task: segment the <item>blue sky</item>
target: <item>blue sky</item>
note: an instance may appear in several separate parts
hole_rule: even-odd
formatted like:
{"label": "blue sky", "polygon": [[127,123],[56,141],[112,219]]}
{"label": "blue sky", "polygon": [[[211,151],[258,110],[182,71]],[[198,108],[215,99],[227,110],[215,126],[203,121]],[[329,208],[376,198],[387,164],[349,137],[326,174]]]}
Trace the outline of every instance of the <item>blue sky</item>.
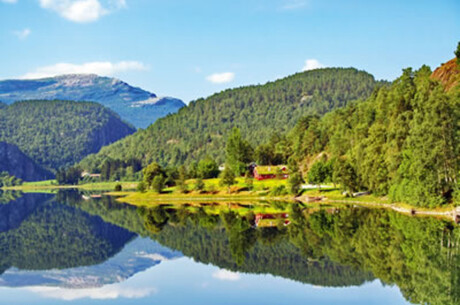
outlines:
{"label": "blue sky", "polygon": [[307,69],[325,66],[355,67],[372,73],[376,78],[392,80],[406,67],[420,67],[423,63],[435,67],[453,57],[453,52],[460,37],[460,0],[351,1],[335,0],[206,0],[185,1],[169,0],[0,0],[0,79],[43,76],[75,72],[92,72],[116,77],[161,95],[177,96],[187,102],[225,89],[243,85],[263,83]]}

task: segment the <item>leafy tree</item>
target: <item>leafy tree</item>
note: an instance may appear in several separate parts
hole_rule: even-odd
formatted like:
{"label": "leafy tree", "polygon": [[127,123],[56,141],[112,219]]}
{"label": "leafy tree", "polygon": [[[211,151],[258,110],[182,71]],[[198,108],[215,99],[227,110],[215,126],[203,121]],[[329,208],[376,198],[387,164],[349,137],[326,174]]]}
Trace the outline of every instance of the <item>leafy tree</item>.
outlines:
{"label": "leafy tree", "polygon": [[143,170],[143,180],[147,187],[152,187],[153,183],[153,181],[156,177],[160,176],[163,178],[162,182],[165,183],[164,178],[165,174],[163,169],[162,168],[159,164],[154,162],[149,165],[145,168]]}
{"label": "leafy tree", "polygon": [[[177,185],[176,184],[176,183],[180,178],[180,173],[178,169],[174,167],[167,167],[164,171],[165,181],[165,185],[169,187]],[[186,176],[186,168],[184,168],[183,171],[183,176],[185,182]]]}
{"label": "leafy tree", "polygon": [[257,164],[262,165],[273,165],[274,154],[271,146],[267,144],[262,144],[258,146],[257,147],[254,154]]}
{"label": "leafy tree", "polygon": [[137,190],[138,192],[145,193],[148,187],[144,181],[140,181],[142,182],[139,182],[137,186]]}
{"label": "leafy tree", "polygon": [[333,180],[341,185],[343,189],[348,191],[350,195],[359,190],[360,185],[359,182],[358,177],[353,166],[346,160],[339,159],[334,165],[334,173]]}
{"label": "leafy tree", "polygon": [[303,182],[302,176],[299,171],[294,171],[296,172],[291,173],[289,177],[288,184],[290,193],[294,195],[300,194],[299,193],[301,189],[301,186]]}
{"label": "leafy tree", "polygon": [[156,175],[153,179],[151,185],[152,190],[157,193],[161,193],[163,190],[165,186],[165,179],[163,175]]}
{"label": "leafy tree", "polygon": [[308,173],[308,182],[311,184],[318,185],[319,189],[321,188],[321,183],[327,182],[326,181],[328,177],[328,169],[323,161],[316,161],[309,170]]}
{"label": "leafy tree", "polygon": [[212,159],[208,157],[204,159],[200,160],[200,161],[197,166],[197,177],[204,179],[217,178],[219,174],[219,167],[217,163]]}

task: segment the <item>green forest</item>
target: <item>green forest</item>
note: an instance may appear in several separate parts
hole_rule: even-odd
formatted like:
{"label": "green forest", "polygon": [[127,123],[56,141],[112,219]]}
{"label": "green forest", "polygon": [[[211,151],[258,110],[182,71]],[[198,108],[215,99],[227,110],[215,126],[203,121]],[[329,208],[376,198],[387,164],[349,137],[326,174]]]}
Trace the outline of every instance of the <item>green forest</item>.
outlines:
{"label": "green forest", "polygon": [[291,135],[294,158],[301,163],[308,159],[310,164],[304,164],[307,170],[315,165],[315,161],[326,166],[328,160],[333,167],[329,179],[352,191],[368,190],[378,195],[389,195],[393,201],[407,202],[413,205],[432,207],[448,202],[454,196],[458,196],[458,177],[460,166],[460,97],[458,88],[447,92],[439,81],[431,78],[432,73],[429,67],[424,66],[418,70],[405,69],[401,77],[394,81],[392,85],[383,87],[373,93],[367,101],[351,105],[328,114],[321,119],[313,117],[300,121]]}
{"label": "green forest", "polygon": [[159,120],[145,130],[140,130],[133,135],[103,149],[97,155],[89,156],[80,164],[86,169],[92,171],[99,170],[104,160],[108,158],[115,160],[138,159],[145,166],[154,161],[163,166],[188,164],[208,156],[220,163],[225,162],[225,153],[224,149],[227,137],[233,127],[238,127],[253,147],[266,142],[275,134],[284,134],[294,127],[297,121],[304,116],[310,114],[321,115],[333,109],[343,107],[352,101],[368,98],[372,92],[380,83],[375,81],[373,76],[365,72],[350,68],[329,68],[300,73],[264,85],[250,86],[227,90],[204,99],[194,101],[176,113]]}
{"label": "green forest", "polygon": [[63,101],[22,101],[0,109],[0,140],[15,145],[38,164],[47,169],[54,171],[62,167],[73,165],[89,154],[97,152],[102,146],[107,145],[134,132],[134,128],[121,120],[118,115],[106,108],[96,103]]}
{"label": "green forest", "polygon": [[[454,61],[454,72],[443,73],[444,66],[433,73],[429,67],[423,65],[419,70],[404,69],[402,75],[390,84],[376,82],[371,75],[352,69],[323,69],[302,73],[262,86],[253,86],[224,91],[205,100],[199,100],[143,130],[101,150],[98,154],[90,156],[81,162],[82,168],[99,172],[102,165],[137,160],[144,167],[152,162],[170,166],[186,165],[193,170],[200,159],[211,159],[220,165],[225,161],[237,176],[245,173],[245,166],[253,160],[260,165],[275,164],[289,164],[298,185],[303,180],[316,185],[329,182],[339,185],[350,194],[360,191],[367,191],[380,196],[388,196],[393,201],[404,202],[417,206],[434,207],[460,199],[458,175],[460,167],[460,92],[458,84],[454,87],[450,78],[456,78],[460,70],[458,61]],[[135,168],[130,168],[129,173],[139,170],[139,163]],[[436,76],[446,74],[443,79]]]}

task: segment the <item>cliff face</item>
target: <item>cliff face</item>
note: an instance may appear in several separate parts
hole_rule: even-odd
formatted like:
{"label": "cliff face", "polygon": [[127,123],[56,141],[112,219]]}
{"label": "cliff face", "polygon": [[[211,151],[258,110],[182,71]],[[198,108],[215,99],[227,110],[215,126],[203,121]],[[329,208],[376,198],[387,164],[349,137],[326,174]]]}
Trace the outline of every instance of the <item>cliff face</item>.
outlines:
{"label": "cliff face", "polygon": [[135,128],[131,125],[124,122],[117,114],[101,105],[95,103],[64,101],[25,101],[15,103],[0,110],[0,140],[15,145],[26,155],[43,168],[52,171],[75,164],[89,154],[97,153],[103,147],[135,132]]}
{"label": "cliff face", "polygon": [[20,178],[25,181],[32,181],[45,180],[53,178],[54,176],[52,173],[44,169],[39,166],[31,159],[19,150],[16,146],[9,144],[5,142],[0,142],[0,172],[5,171],[14,176]]}
{"label": "cliff face", "polygon": [[102,147],[110,144],[118,140],[135,132],[135,130],[132,126],[128,125],[118,118],[114,116],[110,116],[104,124],[98,128],[94,129],[91,134],[88,138],[90,142],[87,147],[87,154],[97,153]]}
{"label": "cliff face", "polygon": [[450,91],[460,83],[460,66],[457,62],[457,58],[455,58],[443,64],[434,71],[431,77],[440,81],[445,87],[446,91]]}

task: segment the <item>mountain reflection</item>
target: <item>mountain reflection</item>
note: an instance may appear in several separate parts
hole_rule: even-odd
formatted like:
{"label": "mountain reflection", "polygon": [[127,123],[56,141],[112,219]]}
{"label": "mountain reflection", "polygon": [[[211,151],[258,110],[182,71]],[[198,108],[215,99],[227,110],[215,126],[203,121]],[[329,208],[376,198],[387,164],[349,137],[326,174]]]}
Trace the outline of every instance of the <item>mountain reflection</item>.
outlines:
{"label": "mountain reflection", "polygon": [[[167,259],[172,259],[184,255],[202,263],[214,265],[232,272],[259,274],[270,274],[312,285],[334,287],[358,286],[377,278],[385,284],[398,286],[406,299],[415,304],[458,304],[460,300],[459,227],[450,221],[433,218],[416,218],[385,210],[346,207],[340,208],[312,208],[300,204],[274,203],[255,203],[159,205],[152,208],[138,208],[117,203],[110,197],[95,199],[77,192],[62,192],[56,195],[25,195],[0,206],[0,238],[2,275],[0,279],[1,285],[13,286],[38,285],[56,285],[68,287],[98,286],[124,280]],[[259,219],[270,218],[264,226]]]}

